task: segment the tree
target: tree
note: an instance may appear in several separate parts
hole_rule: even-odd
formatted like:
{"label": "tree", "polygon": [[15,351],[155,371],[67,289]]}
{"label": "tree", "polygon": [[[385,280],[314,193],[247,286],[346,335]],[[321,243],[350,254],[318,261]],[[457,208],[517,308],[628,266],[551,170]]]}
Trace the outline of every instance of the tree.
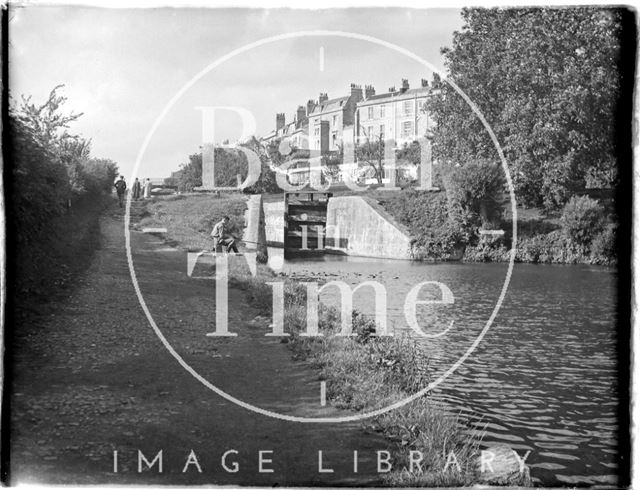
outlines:
{"label": "tree", "polygon": [[[214,148],[214,156],[215,166],[214,170],[215,186],[220,187],[238,187],[238,174],[240,177],[240,182],[244,181],[248,174],[248,163],[246,155],[240,150],[236,148],[227,148],[218,146]],[[257,139],[254,137],[248,141],[240,145],[254,152],[259,156],[261,164],[261,172],[258,182],[242,190],[249,193],[275,192],[279,190],[275,180],[275,174],[269,167],[265,150]],[[202,185],[202,151],[188,156],[189,162],[181,165],[179,170],[172,173],[170,179],[175,182],[179,190],[189,192]]]}
{"label": "tree", "polygon": [[194,188],[202,185],[202,153],[199,152],[194,154],[189,155],[189,161],[180,165],[180,169],[172,174],[172,175],[177,181],[179,191],[191,192]]}
{"label": "tree", "polygon": [[94,195],[100,193],[110,194],[113,188],[113,184],[118,175],[118,166],[113,160],[102,158],[87,158],[82,161],[81,168],[86,190]]}
{"label": "tree", "polygon": [[[476,104],[497,136],[509,164],[518,200],[528,205],[543,205],[548,208],[557,208],[579,189],[585,186],[586,179],[599,179],[602,185],[614,185],[616,178],[614,148],[615,109],[619,93],[620,77],[619,65],[621,13],[614,9],[581,8],[529,9],[462,9],[463,29],[454,33],[452,47],[442,50],[449,76]],[[428,104],[436,122],[434,156],[442,162],[461,165],[478,160],[498,161],[497,154],[486,130],[467,104],[450,86],[434,77],[433,86],[437,93]]]}
{"label": "tree", "polygon": [[254,184],[244,189],[243,192],[252,194],[273,193],[277,193],[282,192],[277,183],[275,174],[270,165],[271,161],[268,153],[268,149],[253,135],[248,141],[241,145],[254,152],[259,156],[261,167],[260,175],[258,181]]}
{"label": "tree", "polygon": [[365,141],[362,145],[357,145],[355,152],[357,162],[372,169],[378,184],[382,184],[382,180],[384,176],[385,152],[385,142],[383,139],[382,135],[372,137],[366,137]]}
{"label": "tree", "polygon": [[70,124],[83,115],[74,113],[63,114],[62,107],[68,99],[57,92],[64,86],[59,84],[50,92],[46,101],[40,105],[33,103],[31,97],[22,96],[20,105],[12,109],[16,119],[20,121],[23,130],[29,132],[35,143],[51,151],[51,157],[56,159],[66,166],[69,184],[68,189],[70,193],[66,200],[70,203],[72,197],[78,197],[85,192],[87,183],[84,169],[91,152],[91,141],[68,131]]}

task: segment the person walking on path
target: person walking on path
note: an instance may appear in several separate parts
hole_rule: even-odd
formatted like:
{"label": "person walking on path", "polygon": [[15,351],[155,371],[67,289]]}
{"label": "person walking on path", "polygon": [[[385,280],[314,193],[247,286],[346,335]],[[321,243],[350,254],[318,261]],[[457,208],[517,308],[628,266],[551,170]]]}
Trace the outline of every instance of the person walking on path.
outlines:
{"label": "person walking on path", "polygon": [[124,176],[121,175],[119,179],[114,184],[117,193],[119,205],[122,209],[123,206],[124,198],[127,187],[126,183],[124,179]]}
{"label": "person walking on path", "polygon": [[144,184],[144,197],[145,199],[149,199],[151,196],[151,183],[150,178],[147,178],[145,183]]}
{"label": "person walking on path", "polygon": [[141,193],[141,185],[140,181],[136,178],[132,187],[132,189],[133,199],[137,201],[140,197]]}
{"label": "person walking on path", "polygon": [[214,240],[214,246],[213,250],[217,253],[219,248],[223,246],[226,247],[227,254],[231,251],[238,253],[235,237],[230,233],[229,218],[228,216],[224,216],[224,218],[215,225],[211,233]]}

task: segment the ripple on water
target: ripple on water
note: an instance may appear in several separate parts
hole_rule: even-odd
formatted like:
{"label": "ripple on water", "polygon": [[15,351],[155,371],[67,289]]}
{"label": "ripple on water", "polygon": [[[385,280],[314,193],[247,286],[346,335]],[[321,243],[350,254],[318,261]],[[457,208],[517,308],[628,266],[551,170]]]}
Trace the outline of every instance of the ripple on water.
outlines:
{"label": "ripple on water", "polygon": [[[541,266],[518,264],[514,268],[509,290],[499,314],[480,346],[453,375],[440,385],[434,398],[442,402],[453,415],[460,414],[479,433],[486,426],[484,444],[503,442],[516,450],[532,450],[532,479],[538,484],[548,485],[615,484],[615,466],[609,466],[617,453],[616,443],[618,396],[616,342],[616,274],[612,269],[576,266]],[[399,330],[406,329],[403,305],[407,292],[418,282],[435,280],[447,285],[454,292],[455,304],[443,310],[420,306],[417,310],[419,324],[436,325],[448,318],[455,319],[455,326],[445,338],[422,343],[425,354],[431,357],[431,375],[443,372],[471,345],[490,315],[504,280],[505,264],[424,264],[344,258],[330,258],[325,261],[287,262],[286,269],[301,279],[307,275],[321,281],[336,277],[353,284],[373,274],[387,289],[389,322]],[[374,311],[373,295],[359,292],[354,297],[354,307],[371,315]]]}
{"label": "ripple on water", "polygon": [[564,453],[546,452],[538,452],[538,456],[541,457],[545,457],[554,459],[558,459],[575,461],[580,459],[579,457],[572,455]]}

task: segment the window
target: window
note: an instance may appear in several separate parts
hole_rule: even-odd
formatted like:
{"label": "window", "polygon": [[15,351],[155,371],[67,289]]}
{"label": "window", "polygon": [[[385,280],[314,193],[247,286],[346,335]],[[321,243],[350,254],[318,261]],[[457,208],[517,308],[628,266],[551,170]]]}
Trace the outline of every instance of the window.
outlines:
{"label": "window", "polygon": [[412,114],[413,110],[413,101],[411,100],[405,100],[403,104],[403,113],[407,115],[410,114]]}
{"label": "window", "polygon": [[368,108],[368,119],[370,120],[374,118],[374,108],[375,107],[371,106],[369,107]]}
{"label": "window", "polygon": [[373,126],[369,126],[367,129],[367,136],[369,140],[371,140],[373,136]]}
{"label": "window", "polygon": [[332,123],[334,127],[337,125],[337,115],[333,115],[332,119]]}
{"label": "window", "polygon": [[381,105],[380,108],[380,117],[383,118],[385,117],[385,105]]}
{"label": "window", "polygon": [[314,136],[316,136],[316,137],[320,135],[320,127],[316,126],[314,129]]}
{"label": "window", "polygon": [[403,138],[408,138],[412,136],[413,134],[413,122],[411,121],[406,121],[402,123],[402,134]]}
{"label": "window", "polygon": [[337,132],[334,131],[332,134],[332,142],[333,146],[335,146],[337,142]]}
{"label": "window", "polygon": [[385,125],[380,125],[379,133],[382,139],[383,138],[384,140],[385,134]]}

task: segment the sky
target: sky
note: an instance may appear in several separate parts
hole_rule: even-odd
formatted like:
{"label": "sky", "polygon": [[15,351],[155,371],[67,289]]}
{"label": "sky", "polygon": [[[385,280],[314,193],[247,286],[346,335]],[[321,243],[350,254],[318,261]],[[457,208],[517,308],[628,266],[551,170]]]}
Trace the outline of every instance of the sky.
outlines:
{"label": "sky", "polygon": [[[137,177],[167,177],[199,149],[203,139],[202,112],[198,107],[240,107],[254,116],[258,137],[275,128],[275,113],[284,112],[289,123],[298,106],[326,91],[330,98],[348,95],[350,83],[374,85],[378,94],[400,84],[403,77],[415,88],[422,78],[432,79],[432,71],[406,55],[372,42],[333,35],[307,36],[276,40],[241,52],[204,73],[205,68],[230,53],[262,39],[293,32],[323,30],[371,36],[399,46],[426,60],[440,70],[444,70],[441,47],[450,45],[453,32],[463,27],[458,9],[363,8],[315,10],[191,8],[118,9],[27,5],[9,9],[9,91],[14,100],[29,94],[35,102],[44,102],[52,87],[64,83],[61,93],[68,98],[63,111],[83,113],[70,130],[92,140],[92,155],[117,161],[122,173],[128,178],[151,130],[155,127],[140,161]],[[242,119],[233,110],[216,111],[214,141],[237,140],[243,131]],[[163,112],[173,99],[173,106]]]}

